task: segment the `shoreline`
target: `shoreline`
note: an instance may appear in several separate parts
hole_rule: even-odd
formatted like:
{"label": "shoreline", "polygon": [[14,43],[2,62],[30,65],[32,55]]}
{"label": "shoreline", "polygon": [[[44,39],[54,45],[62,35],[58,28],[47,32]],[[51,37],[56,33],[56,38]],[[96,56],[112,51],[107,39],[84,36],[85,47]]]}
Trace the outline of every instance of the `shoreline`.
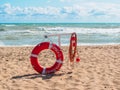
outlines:
{"label": "shoreline", "polygon": [[[111,43],[111,44],[78,44],[77,46],[79,47],[79,46],[119,46],[120,45],[120,43],[114,44],[114,43]],[[33,47],[36,46],[37,44],[36,45],[0,45],[0,47]],[[65,46],[65,47],[70,45],[65,45],[63,44],[61,45],[61,47],[64,47]],[[39,43],[38,43],[39,44]],[[57,45],[57,44],[56,45]]]}

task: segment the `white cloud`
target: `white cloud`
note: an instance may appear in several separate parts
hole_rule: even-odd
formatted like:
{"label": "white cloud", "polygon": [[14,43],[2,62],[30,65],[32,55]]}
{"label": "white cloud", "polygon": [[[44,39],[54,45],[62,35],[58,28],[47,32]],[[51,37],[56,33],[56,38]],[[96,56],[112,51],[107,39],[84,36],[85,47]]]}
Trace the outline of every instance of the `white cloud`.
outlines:
{"label": "white cloud", "polygon": [[86,4],[78,5],[77,8],[75,4],[74,9],[75,7],[77,11],[80,10],[79,15],[81,14],[87,16],[91,16],[92,15],[97,17],[98,16],[109,16],[113,15],[117,16],[120,15],[120,8],[119,4],[112,4],[98,3],[88,3]]}
{"label": "white cloud", "polygon": [[59,0],[60,2],[65,3],[73,3],[71,4],[75,3],[82,2],[86,0]]}
{"label": "white cloud", "polygon": [[11,14],[12,12],[11,5],[7,3],[3,5],[0,7],[0,12],[6,14]]}
{"label": "white cloud", "polygon": [[59,14],[60,10],[60,9],[55,7],[51,7],[49,6],[44,8],[42,7],[27,7],[23,8],[17,7],[13,7],[9,4],[5,4],[1,6],[0,9],[0,13],[3,14],[10,15],[8,14],[19,16],[23,14],[26,15],[30,16],[28,15],[36,15],[34,14],[43,15],[55,15]]}
{"label": "white cloud", "polygon": [[[103,3],[85,3],[79,4],[79,3],[72,6],[55,7],[51,6],[43,7],[16,7],[12,6],[8,3],[5,4],[1,6],[0,7],[0,15],[5,15],[5,17],[3,18],[9,17],[9,15],[13,16],[14,18],[25,17],[23,18],[27,17],[31,18],[35,17],[38,18],[36,17],[47,18],[45,17],[50,18],[54,18],[61,19],[59,18],[66,19],[64,18],[75,19],[75,18],[79,19],[83,18],[84,19],[94,18],[95,19],[102,19],[106,18],[110,19],[114,19],[114,17],[119,18],[120,20],[120,6],[119,4],[115,4],[107,3],[109,4]],[[66,0],[62,0],[60,1],[64,1]],[[70,1],[72,0],[67,0]],[[8,17],[6,16],[8,15]]]}
{"label": "white cloud", "polygon": [[59,0],[62,2],[70,2],[74,0],[72,0]]}

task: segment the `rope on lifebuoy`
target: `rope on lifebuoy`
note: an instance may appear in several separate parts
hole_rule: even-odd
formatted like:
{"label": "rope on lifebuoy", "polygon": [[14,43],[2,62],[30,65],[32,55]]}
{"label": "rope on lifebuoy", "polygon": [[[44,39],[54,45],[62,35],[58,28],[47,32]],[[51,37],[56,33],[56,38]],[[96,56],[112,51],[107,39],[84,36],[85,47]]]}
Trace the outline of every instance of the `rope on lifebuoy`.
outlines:
{"label": "rope on lifebuoy", "polygon": [[[61,50],[56,44],[48,42],[41,42],[43,43],[39,43],[32,51],[30,58],[31,63],[34,69],[38,72],[42,74],[48,74],[53,73],[59,70],[61,67],[63,63],[63,54]],[[38,57],[39,53],[43,50],[46,50],[44,49],[49,49],[53,51],[55,53],[56,57],[56,61],[53,66],[49,67],[45,67],[41,66],[39,62],[38,61]]]}

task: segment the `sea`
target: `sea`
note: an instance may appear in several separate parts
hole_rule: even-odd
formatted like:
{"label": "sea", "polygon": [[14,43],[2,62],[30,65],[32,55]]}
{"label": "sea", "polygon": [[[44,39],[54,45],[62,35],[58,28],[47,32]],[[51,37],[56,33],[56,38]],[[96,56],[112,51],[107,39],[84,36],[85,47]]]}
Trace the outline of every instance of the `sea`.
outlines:
{"label": "sea", "polygon": [[[80,45],[107,45],[120,44],[120,23],[0,23],[0,46],[34,46],[42,42],[44,42],[48,41],[54,43],[58,45],[58,40],[60,36],[61,45],[69,45],[70,41],[71,33],[75,32],[77,35],[77,44]],[[54,36],[49,36],[52,35]]]}

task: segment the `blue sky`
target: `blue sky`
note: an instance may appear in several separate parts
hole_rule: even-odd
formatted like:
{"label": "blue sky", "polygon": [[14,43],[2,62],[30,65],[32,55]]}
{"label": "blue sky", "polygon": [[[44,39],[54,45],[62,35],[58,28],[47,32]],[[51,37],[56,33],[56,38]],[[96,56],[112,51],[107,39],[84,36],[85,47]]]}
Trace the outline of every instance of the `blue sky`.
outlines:
{"label": "blue sky", "polygon": [[0,23],[43,23],[41,22],[46,23],[56,23],[58,22],[63,23],[67,22],[71,23],[84,22],[82,23],[99,22],[113,22],[120,23],[120,0],[0,0]]}

